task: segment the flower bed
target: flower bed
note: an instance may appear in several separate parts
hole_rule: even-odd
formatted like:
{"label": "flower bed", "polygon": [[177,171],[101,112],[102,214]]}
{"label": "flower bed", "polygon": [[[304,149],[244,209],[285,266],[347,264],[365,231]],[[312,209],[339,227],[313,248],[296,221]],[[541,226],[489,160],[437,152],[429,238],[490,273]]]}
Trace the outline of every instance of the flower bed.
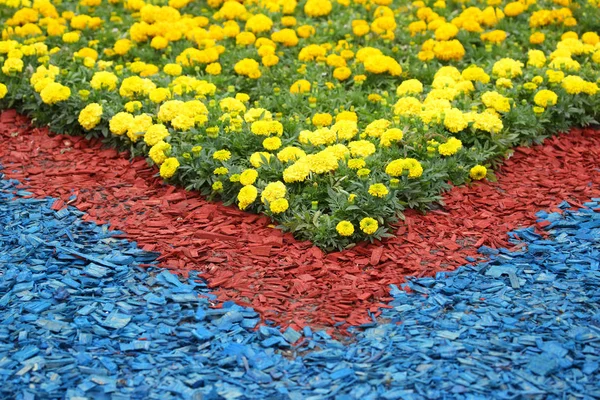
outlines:
{"label": "flower bed", "polygon": [[600,42],[597,32],[600,10],[596,1],[513,2],[487,1],[393,3],[389,0],[351,1],[308,0],[297,3],[289,0],[227,1],[190,2],[182,0],[144,2],[140,0],[61,2],[11,0],[0,3],[0,15],[4,28],[1,42],[0,107],[16,107],[56,132],[102,136],[113,146],[126,147],[160,166],[161,177],[248,211],[267,214],[298,237],[310,240],[325,249],[343,248],[363,239],[382,239],[405,208],[428,209],[448,187],[494,176],[490,169],[516,144],[536,142],[569,126],[591,124],[599,114]]}

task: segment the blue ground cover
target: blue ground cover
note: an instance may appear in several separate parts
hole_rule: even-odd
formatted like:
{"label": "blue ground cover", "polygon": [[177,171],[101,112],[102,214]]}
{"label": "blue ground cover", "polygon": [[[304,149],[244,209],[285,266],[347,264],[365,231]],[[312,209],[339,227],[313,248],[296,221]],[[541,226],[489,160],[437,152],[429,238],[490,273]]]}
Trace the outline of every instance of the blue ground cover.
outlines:
{"label": "blue ground cover", "polygon": [[600,398],[600,213],[590,210],[599,207],[600,198],[585,204],[592,209],[549,214],[541,212],[539,218],[549,220],[551,237],[544,239],[529,229],[515,232],[525,245],[520,253],[481,248],[490,261],[410,282],[412,294],[392,287],[394,300],[378,321],[356,329],[349,343],[342,343],[323,332],[280,330],[260,325],[256,311],[225,302],[220,309],[211,308],[214,300],[204,283],[194,276],[184,280],[156,267],[142,267],[138,264],[154,264],[157,255],[139,250],[135,243],[114,237],[107,227],[83,222],[77,209],[51,210],[52,199],[26,199],[27,192],[16,189],[17,181],[0,180],[0,392],[1,399],[245,399],[455,399],[577,398]]}

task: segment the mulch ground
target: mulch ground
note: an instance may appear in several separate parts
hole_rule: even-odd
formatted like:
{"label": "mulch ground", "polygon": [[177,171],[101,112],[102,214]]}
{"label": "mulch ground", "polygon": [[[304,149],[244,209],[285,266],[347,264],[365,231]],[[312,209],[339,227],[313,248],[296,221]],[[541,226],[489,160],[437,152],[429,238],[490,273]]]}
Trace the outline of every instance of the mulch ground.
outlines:
{"label": "mulch ground", "polygon": [[409,211],[404,222],[397,226],[397,237],[382,243],[363,243],[343,252],[325,254],[308,242],[301,242],[273,228],[268,218],[242,212],[234,208],[206,201],[198,195],[166,184],[156,177],[156,171],[140,158],[129,159],[127,154],[103,148],[99,141],[88,141],[83,138],[50,134],[47,130],[31,127],[28,119],[8,110],[0,116],[0,131],[3,141],[0,151],[0,162],[8,178],[18,179],[36,196],[58,197],[52,208],[58,210],[70,204],[85,212],[85,219],[109,224],[146,250],[160,252],[162,266],[182,275],[192,270],[200,271],[220,301],[232,300],[253,307],[264,320],[270,320],[283,327],[359,325],[371,321],[368,310],[376,316],[391,298],[388,285],[404,283],[405,276],[430,276],[441,270],[452,270],[478,256],[477,249],[482,245],[493,247],[509,247],[507,232],[537,223],[535,213],[541,209],[553,210],[564,199],[576,207],[588,199],[600,196],[600,132],[589,129],[576,129],[548,140],[541,146],[518,148],[497,174],[498,182],[485,182],[454,189],[446,194],[443,209],[423,215]]}

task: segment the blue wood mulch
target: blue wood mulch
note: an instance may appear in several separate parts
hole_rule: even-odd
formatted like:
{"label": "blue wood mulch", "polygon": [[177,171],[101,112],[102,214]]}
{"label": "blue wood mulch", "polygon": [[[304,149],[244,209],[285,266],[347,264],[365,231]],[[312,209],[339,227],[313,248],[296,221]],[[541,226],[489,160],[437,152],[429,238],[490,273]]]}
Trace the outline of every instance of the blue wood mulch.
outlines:
{"label": "blue wood mulch", "polygon": [[16,189],[17,181],[0,180],[0,398],[5,399],[248,399],[435,399],[600,398],[600,213],[590,210],[599,207],[600,198],[586,204],[590,209],[555,214],[539,213],[540,218],[550,221],[551,238],[543,239],[530,230],[514,232],[526,245],[521,253],[483,248],[479,251],[490,256],[490,261],[429,278],[411,280],[412,294],[392,287],[393,301],[378,322],[355,329],[351,343],[341,343],[323,332],[280,330],[258,324],[258,314],[229,302],[211,309],[214,299],[204,283],[193,275],[185,281],[163,269],[138,265],[154,263],[157,255],[139,250],[135,243],[113,237],[115,231],[80,220],[82,213],[71,207],[53,212],[51,199],[29,199],[26,191]]}

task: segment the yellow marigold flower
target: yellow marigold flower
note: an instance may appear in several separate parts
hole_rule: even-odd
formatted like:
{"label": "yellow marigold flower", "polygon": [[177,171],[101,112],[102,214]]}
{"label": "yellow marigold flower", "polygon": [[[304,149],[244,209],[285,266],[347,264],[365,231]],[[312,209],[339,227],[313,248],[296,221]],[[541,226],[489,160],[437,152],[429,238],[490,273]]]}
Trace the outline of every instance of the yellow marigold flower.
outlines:
{"label": "yellow marigold flower", "polygon": [[493,31],[481,34],[480,36],[481,40],[492,43],[497,44],[501,43],[506,39],[507,35],[506,31],[500,30],[493,30]]}
{"label": "yellow marigold flower", "polygon": [[357,170],[365,167],[366,165],[366,163],[364,159],[357,158],[359,159],[349,159],[347,163],[348,167],[351,169]]}
{"label": "yellow marigold flower", "polygon": [[[166,127],[162,124],[155,124],[148,128],[144,136],[144,140],[147,145],[152,146],[168,137],[169,133]],[[122,114],[131,116],[131,114],[123,113],[118,114]],[[112,120],[115,118],[111,119],[111,127],[112,125]],[[128,119],[128,117],[124,117],[124,119]]]}
{"label": "yellow marigold flower", "polygon": [[449,23],[442,23],[435,31],[435,38],[440,41],[447,41],[454,38],[458,34],[459,30],[457,26],[453,24]]}
{"label": "yellow marigold flower", "polygon": [[245,169],[240,175],[239,182],[244,186],[250,185],[254,184],[256,180],[258,177],[258,173],[256,170],[252,169]]}
{"label": "yellow marigold flower", "polygon": [[332,124],[333,118],[330,114],[326,113],[318,113],[313,116],[312,121],[313,125],[319,127],[328,126]]}
{"label": "yellow marigold flower", "polygon": [[503,58],[495,63],[492,69],[492,73],[497,76],[503,78],[514,78],[518,76],[522,75],[522,71],[523,63],[519,61],[514,60],[510,58]]}
{"label": "yellow marigold flower", "polygon": [[125,112],[119,112],[112,117],[109,123],[109,128],[111,132],[116,135],[122,135],[128,131],[130,127],[134,120],[133,115]]}
{"label": "yellow marigold flower", "polygon": [[343,66],[345,67],[338,67],[334,69],[333,73],[333,77],[338,80],[340,81],[344,81],[348,79],[352,74],[352,72],[350,68]]}
{"label": "yellow marigold flower", "polygon": [[169,157],[161,164],[160,171],[160,176],[163,178],[167,179],[172,177],[180,166],[180,164],[177,158],[173,157]]}
{"label": "yellow marigold flower", "polygon": [[246,76],[252,79],[256,79],[260,78],[261,74],[258,62],[250,58],[246,58],[237,62],[234,67],[235,72],[240,75]]}
{"label": "yellow marigold flower", "polygon": [[462,111],[456,108],[452,108],[448,110],[445,110],[444,115],[444,125],[449,131],[453,133],[457,133],[467,128],[469,122]]}
{"label": "yellow marigold flower", "polygon": [[65,33],[62,36],[62,41],[65,43],[75,43],[79,41],[80,39],[80,33],[76,31],[71,32]]}
{"label": "yellow marigold flower", "polygon": [[600,35],[597,34],[599,33],[593,32],[586,32],[581,36],[581,41],[586,44],[588,44],[594,46],[600,43]]}
{"label": "yellow marigold flower", "polygon": [[368,193],[375,197],[383,198],[384,197],[389,193],[389,191],[385,185],[381,183],[371,184],[368,190]]}
{"label": "yellow marigold flower", "polygon": [[309,0],[305,3],[304,10],[305,14],[310,17],[321,17],[326,16],[330,14],[332,9],[332,5],[331,1],[327,0]]}
{"label": "yellow marigold flower", "polygon": [[515,17],[521,14],[525,11],[525,5],[522,3],[518,1],[514,1],[507,4],[504,9],[504,14],[509,17]]}
{"label": "yellow marigold flower", "polygon": [[476,165],[470,169],[470,177],[475,180],[480,180],[486,177],[487,173],[487,168],[484,166],[480,165]]}
{"label": "yellow marigold flower", "polygon": [[132,46],[132,42],[128,39],[120,39],[115,42],[115,43],[113,47],[114,52],[119,55],[124,55],[128,53]]}
{"label": "yellow marigold flower", "polygon": [[171,97],[171,93],[169,89],[165,88],[156,88],[152,90],[151,90],[149,94],[149,99],[154,103],[160,103],[170,98]]}
{"label": "yellow marigold flower", "polygon": [[381,134],[380,139],[380,146],[383,147],[390,147],[393,142],[397,142],[401,141],[403,137],[403,131],[397,128],[390,128],[392,129],[388,129]]}
{"label": "yellow marigold flower", "polygon": [[535,45],[540,44],[542,44],[545,40],[545,34],[541,32],[535,32],[531,34],[529,39],[530,43]]}
{"label": "yellow marigold flower", "polygon": [[283,132],[283,125],[279,121],[267,120],[259,120],[252,123],[251,128],[251,132],[256,135],[261,136],[265,136],[274,135],[281,136]]}
{"label": "yellow marigold flower", "polygon": [[252,185],[245,185],[239,192],[237,197],[238,201],[238,207],[242,210],[246,209],[247,207],[255,201],[258,195],[258,191],[256,187]]}
{"label": "yellow marigold flower", "polygon": [[396,177],[402,175],[404,171],[408,171],[408,178],[417,178],[421,176],[423,172],[422,165],[416,159],[410,158],[404,159],[398,159],[391,162],[386,166],[385,172],[392,177]]}
{"label": "yellow marigold flower", "polygon": [[352,111],[343,111],[339,113],[335,116],[336,123],[345,120],[356,122],[358,122],[358,117],[356,113]]}
{"label": "yellow marigold flower", "polygon": [[286,193],[287,193],[287,189],[284,183],[280,181],[275,181],[277,182],[272,182],[267,185],[263,190],[261,194],[261,201],[265,204],[267,202],[271,203],[276,200],[285,197]]}
{"label": "yellow marigold flower", "polygon": [[499,112],[509,112],[511,107],[510,103],[508,98],[494,91],[486,91],[481,97],[483,104],[487,107],[492,108]]}
{"label": "yellow marigold flower", "polygon": [[486,84],[490,81],[490,77],[483,68],[473,65],[463,70],[461,76],[463,79],[471,81],[477,81]]}
{"label": "yellow marigold flower", "polygon": [[259,33],[266,32],[270,31],[273,25],[273,21],[267,16],[263,14],[255,14],[249,18],[246,22],[245,29],[254,33]]}
{"label": "yellow marigold flower", "polygon": [[565,76],[563,71],[546,70],[546,76],[547,76],[550,83],[561,83]]}
{"label": "yellow marigold flower", "polygon": [[225,167],[218,167],[214,169],[213,174],[218,175],[225,175],[230,171]]}
{"label": "yellow marigold flower", "polygon": [[117,85],[118,79],[116,75],[110,72],[106,71],[99,71],[94,74],[90,82],[91,87],[96,90],[100,90],[105,89],[109,91],[115,90]]}
{"label": "yellow marigold flower", "polygon": [[376,152],[376,148],[374,144],[367,140],[360,140],[358,141],[353,141],[348,143],[348,147],[352,155],[351,156],[364,158]]}
{"label": "yellow marigold flower", "polygon": [[423,84],[419,80],[415,79],[410,79],[402,82],[397,88],[396,93],[399,96],[404,96],[408,94],[418,94],[423,92]]}
{"label": "yellow marigold flower", "polygon": [[226,161],[230,159],[231,157],[231,152],[227,150],[223,149],[221,150],[215,151],[213,154],[213,159],[221,161]]}
{"label": "yellow marigold flower", "polygon": [[462,147],[462,142],[458,139],[452,137],[449,139],[444,143],[439,145],[438,147],[438,151],[441,155],[446,156],[450,156],[456,154]]}
{"label": "yellow marigold flower", "polygon": [[435,43],[433,48],[433,52],[434,56],[440,60],[446,61],[453,60],[457,61],[462,59],[465,54],[465,50],[463,46],[459,40],[453,39],[455,40],[444,41]]}
{"label": "yellow marigold flower", "polygon": [[53,82],[47,85],[40,93],[40,96],[43,102],[50,105],[55,104],[59,102],[67,100],[71,96],[71,91],[69,87],[59,84],[61,83]]}
{"label": "yellow marigold flower", "polygon": [[20,73],[22,70],[24,65],[23,61],[19,58],[7,58],[4,62],[2,67],[2,71],[5,75],[9,75],[13,73]]}
{"label": "yellow marigold flower", "polygon": [[380,137],[383,132],[391,125],[391,122],[385,119],[379,119],[374,121],[367,125],[365,129],[365,134],[370,137]]}
{"label": "yellow marigold flower", "polygon": [[280,138],[275,136],[276,137],[271,137],[264,139],[262,143],[263,147],[267,150],[272,151],[276,150],[280,148],[282,144],[282,142]]}
{"label": "yellow marigold flower", "polygon": [[292,146],[288,146],[283,149],[277,153],[277,158],[282,162],[286,163],[291,161],[295,161],[301,158],[306,156],[306,153],[301,149],[297,147]]}
{"label": "yellow marigold flower", "polygon": [[133,113],[141,109],[142,107],[142,103],[139,101],[128,101],[124,106],[124,108],[127,112],[132,113]]}
{"label": "yellow marigold flower", "polygon": [[354,233],[355,229],[353,225],[350,221],[344,220],[339,222],[336,226],[336,231],[337,231],[339,235],[347,237],[348,236],[352,236]]}
{"label": "yellow marigold flower", "polygon": [[271,67],[278,64],[279,62],[279,57],[273,54],[268,54],[264,56],[263,56],[261,60],[262,64],[267,67]]}
{"label": "yellow marigold flower", "polygon": [[271,36],[271,38],[274,42],[282,44],[287,47],[292,47],[297,45],[299,41],[298,37],[293,29],[285,28],[273,33]]}
{"label": "yellow marigold flower", "polygon": [[405,97],[399,99],[394,106],[394,114],[407,116],[414,115],[419,115],[422,109],[422,104],[418,99],[414,97],[409,96]]}
{"label": "yellow marigold flower", "polygon": [[3,99],[6,95],[8,92],[8,90],[5,84],[0,83],[0,99]]}
{"label": "yellow marigold flower", "polygon": [[102,116],[103,110],[101,105],[97,103],[90,103],[85,108],[80,111],[78,119],[79,124],[86,130],[90,130],[97,126],[100,121]]}
{"label": "yellow marigold flower", "polygon": [[171,145],[163,141],[161,141],[150,148],[149,152],[149,156],[155,164],[159,165],[163,163],[167,158],[165,152],[171,149]]}
{"label": "yellow marigold flower", "polygon": [[250,162],[254,168],[259,168],[264,162],[265,159],[267,163],[269,163],[272,156],[274,156],[270,153],[266,152],[254,152],[250,157]]}
{"label": "yellow marigold flower", "polygon": [[379,227],[378,223],[375,219],[368,217],[364,217],[360,222],[360,228],[365,234],[370,235],[376,232]]}
{"label": "yellow marigold flower", "polygon": [[300,94],[308,92],[311,90],[311,83],[306,80],[302,79],[293,83],[290,88],[290,93],[295,94]]}
{"label": "yellow marigold flower", "polygon": [[279,198],[269,203],[269,207],[271,212],[275,214],[279,214],[286,211],[289,207],[289,204],[287,199],[283,198]]}
{"label": "yellow marigold flower", "polygon": [[217,181],[212,184],[212,189],[217,192],[223,190],[223,183],[221,181]]}
{"label": "yellow marigold flower", "polygon": [[500,132],[503,128],[503,124],[501,119],[496,115],[490,112],[485,112],[474,115],[473,127],[476,129],[491,133],[496,133]]}
{"label": "yellow marigold flower", "polygon": [[141,137],[145,134],[146,130],[150,128],[153,123],[153,119],[151,115],[147,114],[142,114],[134,117],[134,119],[127,132],[127,135],[132,142],[135,142]]}
{"label": "yellow marigold flower", "polygon": [[355,137],[358,132],[358,128],[356,120],[347,120],[341,119],[334,124],[331,128],[331,132],[337,135],[338,140],[350,140]]}
{"label": "yellow marigold flower", "polygon": [[311,171],[307,161],[307,157],[301,157],[293,164],[285,169],[283,173],[283,178],[285,183],[303,182],[309,175]]}
{"label": "yellow marigold flower", "polygon": [[172,63],[168,63],[163,67],[163,71],[168,75],[173,76],[177,76],[181,75],[182,71],[182,67],[178,64]]}
{"label": "yellow marigold flower", "polygon": [[195,126],[195,120],[194,118],[187,115],[181,114],[179,115],[178,115],[170,121],[172,126],[176,129],[183,132],[187,131],[191,129]]}
{"label": "yellow marigold flower", "polygon": [[366,168],[362,168],[357,171],[357,176],[360,178],[364,178],[368,176],[370,174],[371,170]]}

